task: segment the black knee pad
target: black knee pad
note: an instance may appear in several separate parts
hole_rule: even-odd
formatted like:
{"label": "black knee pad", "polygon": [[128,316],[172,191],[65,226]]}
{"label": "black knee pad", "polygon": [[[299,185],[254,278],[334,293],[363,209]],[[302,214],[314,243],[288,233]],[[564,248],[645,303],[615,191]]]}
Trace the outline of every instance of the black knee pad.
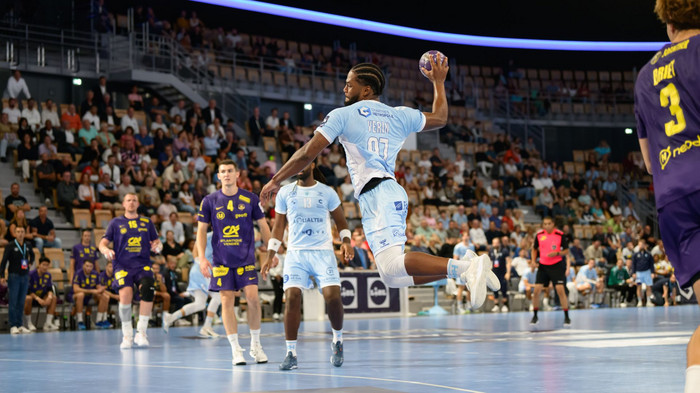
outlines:
{"label": "black knee pad", "polygon": [[139,282],[139,290],[140,296],[143,301],[150,302],[154,301],[155,293],[155,289],[154,287],[155,281],[153,277],[143,277]]}

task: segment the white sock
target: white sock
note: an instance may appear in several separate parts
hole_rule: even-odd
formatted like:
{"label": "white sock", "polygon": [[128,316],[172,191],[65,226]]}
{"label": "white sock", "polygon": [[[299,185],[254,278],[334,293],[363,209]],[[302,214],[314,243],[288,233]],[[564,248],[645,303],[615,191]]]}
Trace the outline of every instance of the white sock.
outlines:
{"label": "white sock", "polygon": [[96,322],[101,322],[105,320],[106,318],[106,312],[99,312],[97,313]]}
{"label": "white sock", "polygon": [[46,319],[45,324],[52,325],[53,325],[53,320],[54,316],[52,314],[48,314],[46,317]]}
{"label": "white sock", "polygon": [[83,322],[83,315],[82,313],[78,313],[76,316],[77,322],[79,323]]}
{"label": "white sock", "polygon": [[286,349],[287,353],[290,352],[291,352],[293,356],[297,356],[296,348],[297,340],[286,340]]}
{"label": "white sock", "polygon": [[120,303],[118,308],[119,312],[119,316],[121,321],[123,334],[126,337],[133,337],[132,312],[132,308],[130,304],[122,304]]}
{"label": "white sock", "polygon": [[26,324],[28,327],[31,322],[31,315],[24,315],[25,326]]}
{"label": "white sock", "polygon": [[686,369],[685,389],[684,392],[687,393],[697,393],[700,386],[700,365],[692,365]]}
{"label": "white sock", "polygon": [[255,330],[253,329],[250,330],[251,338],[251,347],[253,347],[256,345],[260,345],[260,329]]}
{"label": "white sock", "polygon": [[333,343],[339,342],[342,343],[343,341],[343,329],[337,330],[332,329],[333,337]]}
{"label": "white sock", "polygon": [[236,349],[237,351],[240,347],[241,348],[239,343],[238,340],[238,335],[239,334],[235,333],[234,334],[230,334],[226,336],[231,346],[232,350],[235,356]]}
{"label": "white sock", "polygon": [[145,315],[139,315],[139,319],[137,325],[136,331],[139,333],[146,334],[146,329],[148,328],[148,324],[150,317],[151,316]]}
{"label": "white sock", "polygon": [[212,326],[213,318],[208,315],[207,315],[204,322],[204,328],[211,328]]}
{"label": "white sock", "polygon": [[460,277],[462,273],[466,271],[470,265],[471,261],[466,261],[451,259],[449,259],[447,269],[447,277],[450,278],[456,279]]}

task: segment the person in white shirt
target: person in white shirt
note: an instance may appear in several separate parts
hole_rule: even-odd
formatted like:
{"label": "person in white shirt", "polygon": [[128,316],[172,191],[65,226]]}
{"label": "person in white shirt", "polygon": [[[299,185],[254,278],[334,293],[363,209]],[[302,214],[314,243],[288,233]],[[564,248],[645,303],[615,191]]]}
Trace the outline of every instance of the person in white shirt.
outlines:
{"label": "person in white shirt", "polygon": [[182,99],[178,101],[177,105],[174,106],[170,109],[169,114],[171,119],[174,119],[176,115],[180,115],[182,119],[186,119],[187,118],[186,114],[187,112],[185,108],[186,102],[185,104],[185,100]]}
{"label": "person in white shirt", "polygon": [[139,125],[138,120],[134,117],[135,113],[134,109],[133,107],[129,107],[126,114],[121,118],[121,129],[125,131],[127,127],[132,127],[133,130],[139,130]]}
{"label": "person in white shirt", "polygon": [[109,174],[111,181],[117,186],[121,184],[121,172],[120,168],[117,164],[117,158],[114,154],[110,154],[107,160],[107,163],[100,168],[101,174]]}
{"label": "person in white shirt", "polygon": [[35,130],[38,130],[41,126],[41,115],[36,106],[36,101],[30,98],[27,102],[27,107],[23,109],[21,113],[21,117],[23,117],[27,119],[29,126]]}
{"label": "person in white shirt", "polygon": [[279,129],[280,123],[278,112],[278,108],[272,108],[271,113],[265,120],[265,128],[266,126],[265,134],[268,136],[274,136]]}
{"label": "person in white shirt", "polygon": [[27,99],[32,98],[25,80],[21,76],[20,70],[15,70],[12,75],[8,80],[5,97],[13,98],[17,99],[22,92]]}
{"label": "person in white shirt", "polygon": [[99,130],[101,121],[100,117],[98,113],[98,107],[95,105],[93,105],[88,112],[85,113],[82,118],[83,120],[87,120],[89,121],[91,126]]}
{"label": "person in white shirt", "polygon": [[46,120],[50,120],[52,124],[57,125],[61,124],[57,111],[57,108],[54,102],[50,99],[46,100],[44,109],[41,112],[41,123],[44,124],[46,123]]}
{"label": "person in white shirt", "polygon": [[213,136],[218,139],[225,139],[226,137],[225,131],[223,127],[221,125],[219,118],[214,118],[212,124],[211,124],[207,127],[213,131]]}
{"label": "person in white shirt", "polygon": [[8,106],[3,109],[2,113],[6,113],[8,116],[8,121],[12,124],[18,124],[19,120],[21,116],[21,112],[17,106],[17,100],[14,98],[10,98],[8,102]]}
{"label": "person in white shirt", "polygon": [[183,224],[179,220],[179,215],[175,212],[169,213],[169,219],[165,221],[161,224],[161,238],[165,239],[168,231],[173,231],[175,241],[181,245],[183,245],[185,240],[185,233]]}
{"label": "person in white shirt", "polygon": [[469,231],[469,236],[477,251],[485,251],[487,248],[488,242],[484,231],[481,222],[477,219],[472,220],[472,227]]}

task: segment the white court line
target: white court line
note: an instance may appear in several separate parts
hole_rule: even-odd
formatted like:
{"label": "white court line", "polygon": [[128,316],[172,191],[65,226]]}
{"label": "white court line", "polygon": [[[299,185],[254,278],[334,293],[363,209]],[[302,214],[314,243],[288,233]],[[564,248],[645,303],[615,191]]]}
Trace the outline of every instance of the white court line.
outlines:
{"label": "white court line", "polygon": [[[258,373],[267,374],[300,375],[308,376],[364,380],[382,382],[417,385],[435,388],[472,393],[484,393],[484,392],[462,388],[422,382],[384,378],[357,376],[339,375],[312,373],[281,371],[274,371],[254,370],[239,368],[235,368],[236,372]],[[61,364],[99,366],[117,366],[137,368],[150,368],[173,369],[187,370],[208,371],[234,371],[233,368],[190,367],[186,366],[176,366],[145,364],[114,363],[96,362],[63,361],[43,360],[19,359],[10,359],[0,358],[0,362],[21,362],[28,363]]]}
{"label": "white court line", "polygon": [[630,347],[653,346],[684,345],[688,344],[689,338],[687,337],[660,337],[658,338],[646,338],[634,339],[612,340],[584,341],[573,341],[555,342],[549,344],[551,345],[585,348],[617,348]]}

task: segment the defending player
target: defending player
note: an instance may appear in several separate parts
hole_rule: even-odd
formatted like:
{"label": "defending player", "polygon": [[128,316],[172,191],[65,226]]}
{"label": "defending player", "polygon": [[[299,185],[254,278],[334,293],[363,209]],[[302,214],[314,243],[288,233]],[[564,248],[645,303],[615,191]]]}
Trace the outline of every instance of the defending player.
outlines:
{"label": "defending player", "polygon": [[470,290],[473,307],[479,309],[486,297],[486,282],[493,289],[501,286],[491,269],[492,265],[487,255],[469,260],[458,260],[437,257],[417,252],[404,253],[408,199],[405,190],[396,182],[394,172],[397,155],[409,133],[442,128],[447,123],[448,109],[444,83],[449,68],[447,57],[441,57],[438,61],[430,56],[431,70],[422,69],[434,86],[434,98],[432,112],[423,112],[405,107],[393,108],[380,102],[379,98],[385,86],[385,78],[381,69],[374,64],[362,63],[354,66],[348,73],[344,90],[346,107],[334,109],[316,130],[314,137],[291,157],[288,161],[262,189],[261,196],[263,204],[272,199],[279,189],[281,182],[302,170],[324,149],[337,138],[343,144],[354,189],[360,205],[363,227],[382,279],[390,287],[396,288],[427,283],[447,277],[454,278],[461,277]]}
{"label": "defending player", "polygon": [[[195,247],[194,254],[194,264],[190,270],[187,292],[194,297],[194,302],[187,304],[173,314],[166,312],[163,313],[163,320],[162,327],[167,334],[170,326],[179,319],[193,314],[202,310],[207,309],[206,317],[203,326],[198,333],[202,336],[215,338],[221,336],[213,330],[212,325],[213,319],[221,303],[221,298],[219,293],[209,291],[210,283],[210,279],[203,276],[199,267],[199,258]],[[206,260],[212,260],[213,250],[211,244],[212,232],[207,233],[206,250]],[[210,295],[211,299],[207,307],[207,300]]]}
{"label": "defending player", "polygon": [[[697,172],[700,165],[700,62],[700,3],[696,0],[656,0],[655,12],[665,25],[670,42],[663,47],[639,73],[635,86],[635,112],[637,120],[639,141],[647,171],[653,175],[655,195],[661,235],[668,257],[674,268],[679,285],[683,288],[693,287],[695,293],[700,294],[700,177]],[[686,392],[697,392],[700,385],[700,327],[690,339],[687,350]]]}
{"label": "defending player", "polygon": [[[123,338],[120,349],[128,349],[135,345],[146,348],[149,344],[146,332],[152,309],[155,294],[154,285],[155,281],[151,267],[150,252],[159,253],[162,249],[162,245],[155,227],[149,218],[139,216],[137,212],[139,204],[137,195],[133,193],[127,193],[124,197],[122,204],[125,211],[124,215],[111,220],[104,236],[100,241],[99,250],[109,261],[113,261],[114,277],[119,294],[119,314],[122,325]],[[137,325],[135,338],[133,332],[131,308],[134,286],[139,290],[140,297],[139,318]],[[108,248],[109,242],[113,242],[113,249]]]}
{"label": "defending player", "polygon": [[338,195],[334,190],[323,183],[324,177],[316,168],[316,163],[311,163],[299,175],[297,182],[284,186],[276,196],[275,211],[275,221],[268,247],[267,266],[274,266],[273,259],[281,244],[285,228],[289,222],[288,244],[284,267],[284,282],[283,287],[286,297],[286,308],[284,319],[286,342],[286,356],[279,368],[283,370],[297,369],[297,355],[296,351],[297,335],[300,323],[302,290],[312,287],[310,276],[314,276],[322,292],[325,300],[333,334],[331,363],[336,367],[340,367],[344,361],[342,337],[343,318],[344,312],[340,294],[340,279],[336,257],[333,250],[332,236],[329,212],[335,222],[342,241],[341,249],[345,262],[354,258],[354,251],[350,241],[350,233]]}
{"label": "defending player", "polygon": [[[244,292],[248,306],[248,323],[250,328],[251,342],[250,356],[258,363],[266,363],[268,359],[263,350],[260,340],[261,309],[258,294],[258,278],[255,266],[254,221],[258,224],[263,242],[269,242],[270,231],[257,195],[237,187],[238,169],[234,161],[224,160],[219,164],[218,177],[222,184],[221,190],[207,196],[203,200],[197,217],[199,221],[196,246],[200,259],[200,271],[205,278],[212,278],[209,290],[221,293],[222,318],[228,339],[232,347],[233,365],[245,365],[244,349],[238,344],[237,322],[234,310],[235,292],[240,290]],[[207,231],[211,224],[213,233],[211,242],[213,249],[211,264],[205,255]]]}

